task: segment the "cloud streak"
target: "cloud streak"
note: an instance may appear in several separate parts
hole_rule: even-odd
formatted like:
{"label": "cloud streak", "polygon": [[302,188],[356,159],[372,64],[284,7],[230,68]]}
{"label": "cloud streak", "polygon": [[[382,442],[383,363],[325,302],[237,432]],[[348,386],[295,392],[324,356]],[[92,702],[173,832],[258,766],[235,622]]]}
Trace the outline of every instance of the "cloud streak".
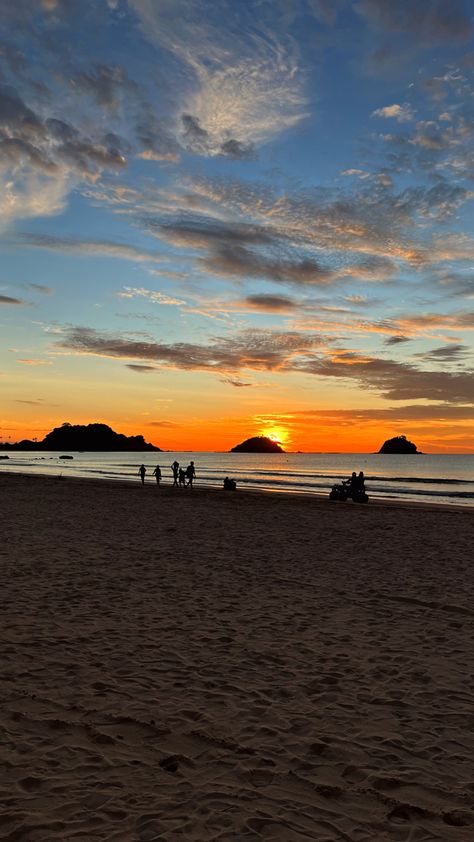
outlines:
{"label": "cloud streak", "polygon": [[22,299],[17,298],[3,295],[0,295],[0,305],[6,305],[21,306],[27,303]]}
{"label": "cloud streak", "polygon": [[215,338],[207,345],[184,343],[167,344],[157,341],[141,341],[125,336],[106,335],[90,328],[64,328],[62,338],[55,344],[58,349],[66,352],[95,355],[125,360],[136,359],[162,366],[191,371],[195,370],[213,372],[220,375],[231,375],[245,370],[262,371],[298,372],[324,378],[353,381],[364,388],[374,391],[389,400],[413,400],[448,401],[465,404],[474,402],[474,371],[450,372],[421,369],[410,363],[403,363],[340,349],[325,351],[325,340],[318,334],[309,335],[293,332],[245,330],[232,336]]}
{"label": "cloud streak", "polygon": [[131,245],[102,240],[76,239],[43,234],[38,234],[26,232],[18,235],[11,241],[24,246],[83,257],[102,257],[113,258],[141,263],[158,263],[166,259],[158,253],[150,250],[141,249]]}

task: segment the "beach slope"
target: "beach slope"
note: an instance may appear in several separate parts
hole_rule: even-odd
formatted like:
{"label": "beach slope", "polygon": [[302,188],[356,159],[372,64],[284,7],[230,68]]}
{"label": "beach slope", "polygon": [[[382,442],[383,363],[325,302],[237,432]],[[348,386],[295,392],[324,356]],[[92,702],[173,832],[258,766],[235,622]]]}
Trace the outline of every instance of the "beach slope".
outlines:
{"label": "beach slope", "polygon": [[422,506],[333,504],[315,497],[165,488],[4,474],[0,475],[2,644],[0,678],[2,763],[0,774],[0,839],[21,842],[79,841],[148,842],[155,840],[278,840],[282,842],[375,842],[472,841],[474,837],[474,646],[473,571],[469,553],[474,543],[473,512]]}

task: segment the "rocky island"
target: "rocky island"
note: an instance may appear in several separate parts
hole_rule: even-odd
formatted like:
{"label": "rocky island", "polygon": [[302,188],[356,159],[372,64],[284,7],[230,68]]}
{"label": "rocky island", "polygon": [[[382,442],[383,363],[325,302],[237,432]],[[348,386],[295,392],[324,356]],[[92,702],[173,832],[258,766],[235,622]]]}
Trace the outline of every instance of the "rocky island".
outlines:
{"label": "rocky island", "polygon": [[233,447],[230,452],[259,453],[283,453],[285,452],[278,443],[264,436],[255,436],[257,437],[252,437]]}
{"label": "rocky island", "polygon": [[162,452],[160,448],[145,441],[142,435],[128,436],[114,432],[108,425],[100,423],[93,423],[86,425],[74,425],[66,422],[62,426],[55,428],[45,436],[41,442],[25,439],[16,443],[0,443],[1,450],[63,451],[157,451]]}
{"label": "rocky island", "polygon": [[421,452],[417,448],[416,444],[408,440],[405,435],[400,435],[385,441],[380,449],[377,453],[384,454],[420,454]]}

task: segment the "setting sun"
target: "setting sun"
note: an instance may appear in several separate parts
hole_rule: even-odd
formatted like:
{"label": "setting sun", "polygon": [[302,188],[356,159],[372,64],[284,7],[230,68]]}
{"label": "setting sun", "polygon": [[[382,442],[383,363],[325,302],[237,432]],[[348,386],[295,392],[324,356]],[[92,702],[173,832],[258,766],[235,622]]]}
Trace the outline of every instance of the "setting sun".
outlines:
{"label": "setting sun", "polygon": [[285,445],[291,442],[291,433],[289,429],[281,426],[266,426],[260,430],[259,434],[268,438],[276,442],[281,445]]}

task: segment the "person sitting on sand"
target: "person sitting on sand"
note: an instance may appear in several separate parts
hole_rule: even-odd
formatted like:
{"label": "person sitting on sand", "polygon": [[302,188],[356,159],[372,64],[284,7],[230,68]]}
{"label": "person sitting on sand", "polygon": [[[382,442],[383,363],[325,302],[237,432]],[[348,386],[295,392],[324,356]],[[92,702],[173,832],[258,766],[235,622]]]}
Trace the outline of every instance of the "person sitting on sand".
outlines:
{"label": "person sitting on sand", "polygon": [[178,487],[179,469],[179,462],[175,460],[172,464],[171,467],[173,475],[173,488],[174,486]]}
{"label": "person sitting on sand", "polygon": [[233,479],[228,478],[230,477],[225,477],[223,484],[224,490],[236,490],[236,481]]}
{"label": "person sitting on sand", "polygon": [[361,493],[365,493],[365,479],[364,472],[360,471],[358,476],[357,479],[357,490]]}
{"label": "person sitting on sand", "polygon": [[193,480],[195,479],[196,475],[194,464],[194,460],[193,462],[192,460],[186,469],[186,477],[188,482],[187,483],[191,488],[192,490],[193,484]]}
{"label": "person sitting on sand", "polygon": [[138,474],[141,478],[142,485],[144,485],[145,481],[146,468],[145,468],[144,464],[142,464],[139,469],[138,472]]}
{"label": "person sitting on sand", "polygon": [[186,473],[184,469],[183,468],[179,468],[178,473],[179,483],[179,487],[185,487],[186,485]]}
{"label": "person sitting on sand", "polygon": [[153,472],[153,476],[157,477],[156,478],[156,482],[158,486],[160,485],[161,475],[162,477],[160,466],[157,465],[154,471]]}

